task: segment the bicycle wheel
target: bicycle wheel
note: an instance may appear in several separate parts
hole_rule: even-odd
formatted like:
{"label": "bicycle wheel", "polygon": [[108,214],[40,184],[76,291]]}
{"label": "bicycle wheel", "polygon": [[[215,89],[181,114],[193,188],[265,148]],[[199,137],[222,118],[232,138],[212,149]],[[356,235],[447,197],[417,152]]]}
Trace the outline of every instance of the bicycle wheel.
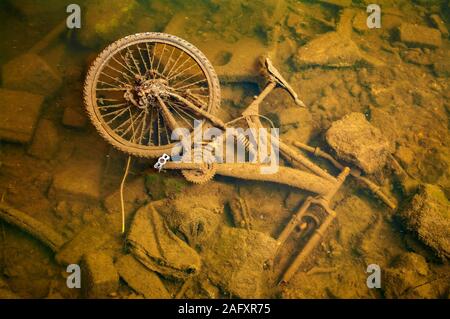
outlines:
{"label": "bicycle wheel", "polygon": [[170,154],[171,150],[176,144],[171,139],[171,133],[177,128],[185,128],[192,132],[195,120],[202,120],[201,112],[214,114],[220,105],[220,87],[218,78],[210,62],[196,47],[184,40],[172,35],[161,33],[140,33],[123,38],[108,46],[95,60],[89,71],[85,82],[84,93],[85,106],[94,126],[107,141],[120,150],[140,157],[158,157],[165,153]]}

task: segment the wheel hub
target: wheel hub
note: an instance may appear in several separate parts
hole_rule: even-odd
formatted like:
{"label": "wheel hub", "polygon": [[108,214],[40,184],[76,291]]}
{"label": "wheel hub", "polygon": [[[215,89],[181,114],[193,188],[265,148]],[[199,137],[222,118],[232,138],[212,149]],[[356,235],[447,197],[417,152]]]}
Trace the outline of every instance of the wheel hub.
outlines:
{"label": "wheel hub", "polygon": [[156,102],[156,96],[166,96],[170,88],[169,88],[167,80],[159,78],[160,79],[137,79],[138,84],[133,87],[131,85],[125,93],[124,96],[125,99],[137,107],[141,109],[148,110],[150,106]]}

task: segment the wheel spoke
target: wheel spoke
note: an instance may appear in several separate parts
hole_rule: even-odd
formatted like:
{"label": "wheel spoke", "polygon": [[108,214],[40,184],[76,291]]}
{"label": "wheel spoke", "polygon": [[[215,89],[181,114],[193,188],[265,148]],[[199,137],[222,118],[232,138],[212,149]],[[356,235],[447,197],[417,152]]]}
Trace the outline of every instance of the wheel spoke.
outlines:
{"label": "wheel spoke", "polygon": [[166,70],[169,65],[172,58],[173,54],[175,50],[175,47],[173,47],[170,55],[165,66],[164,67],[163,71],[162,72],[163,75],[165,75]]}
{"label": "wheel spoke", "polygon": [[142,75],[141,72],[140,68],[135,58],[133,53],[130,48],[131,47],[127,47],[128,55],[132,60],[135,68],[139,75]]}
{"label": "wheel spoke", "polygon": [[202,79],[193,83],[188,84],[181,87],[177,87],[178,90],[193,86],[199,83],[205,82],[206,80],[207,79]]}
{"label": "wheel spoke", "polygon": [[112,123],[118,118],[123,115],[126,111],[130,109],[130,107],[127,108],[122,110],[118,110],[120,111],[117,115],[107,122],[106,121],[106,125],[107,123],[108,125]]}
{"label": "wheel spoke", "polygon": [[148,68],[147,63],[146,63],[141,51],[141,49],[138,44],[137,47],[142,63],[143,62],[145,69],[146,73],[148,72]]}

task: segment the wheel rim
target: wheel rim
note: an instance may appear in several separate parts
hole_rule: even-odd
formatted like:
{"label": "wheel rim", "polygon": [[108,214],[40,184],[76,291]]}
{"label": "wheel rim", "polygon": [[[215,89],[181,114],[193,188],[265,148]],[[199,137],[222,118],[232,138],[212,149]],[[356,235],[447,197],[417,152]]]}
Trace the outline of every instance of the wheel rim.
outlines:
{"label": "wheel rim", "polygon": [[108,54],[97,68],[90,87],[92,105],[96,118],[111,138],[126,146],[143,150],[157,150],[175,146],[170,137],[173,130],[179,127],[186,128],[191,132],[194,127],[194,120],[199,117],[181,101],[173,97],[176,94],[190,101],[197,107],[210,113],[213,102],[213,84],[203,63],[186,48],[179,44],[161,39],[144,38],[124,44]]}

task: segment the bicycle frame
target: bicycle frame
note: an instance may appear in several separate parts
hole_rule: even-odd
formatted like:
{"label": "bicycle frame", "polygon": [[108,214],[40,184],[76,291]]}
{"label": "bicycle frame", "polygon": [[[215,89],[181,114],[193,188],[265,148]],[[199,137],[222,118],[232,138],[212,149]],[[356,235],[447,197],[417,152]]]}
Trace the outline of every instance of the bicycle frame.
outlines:
{"label": "bicycle frame", "polygon": [[[301,251],[281,277],[280,284],[289,281],[309,254],[320,241],[325,231],[337,215],[330,207],[330,203],[333,197],[343,183],[350,172],[349,167],[344,167],[336,178],[291,147],[280,140],[278,146],[282,157],[293,164],[304,169],[293,168],[280,166],[277,172],[272,174],[261,174],[258,169],[261,164],[245,163],[214,163],[215,174],[243,179],[278,183],[308,191],[317,195],[308,197],[277,238],[279,245],[283,245],[297,225],[301,223],[312,205],[319,205],[326,211],[326,217],[322,219]],[[267,58],[265,63],[268,74],[268,83],[263,90],[246,109],[241,115],[251,129],[258,129],[263,127],[260,119],[259,104],[278,86],[286,89],[294,99],[297,105],[304,106],[304,104]],[[229,126],[218,118],[203,111],[188,100],[173,93],[171,96],[181,101],[193,111],[204,117],[214,125],[225,130]],[[206,163],[195,163],[169,162],[163,167],[167,169],[188,170],[205,169]],[[166,112],[168,122],[170,123],[170,113]],[[161,106],[164,111],[164,102],[160,101]]]}

